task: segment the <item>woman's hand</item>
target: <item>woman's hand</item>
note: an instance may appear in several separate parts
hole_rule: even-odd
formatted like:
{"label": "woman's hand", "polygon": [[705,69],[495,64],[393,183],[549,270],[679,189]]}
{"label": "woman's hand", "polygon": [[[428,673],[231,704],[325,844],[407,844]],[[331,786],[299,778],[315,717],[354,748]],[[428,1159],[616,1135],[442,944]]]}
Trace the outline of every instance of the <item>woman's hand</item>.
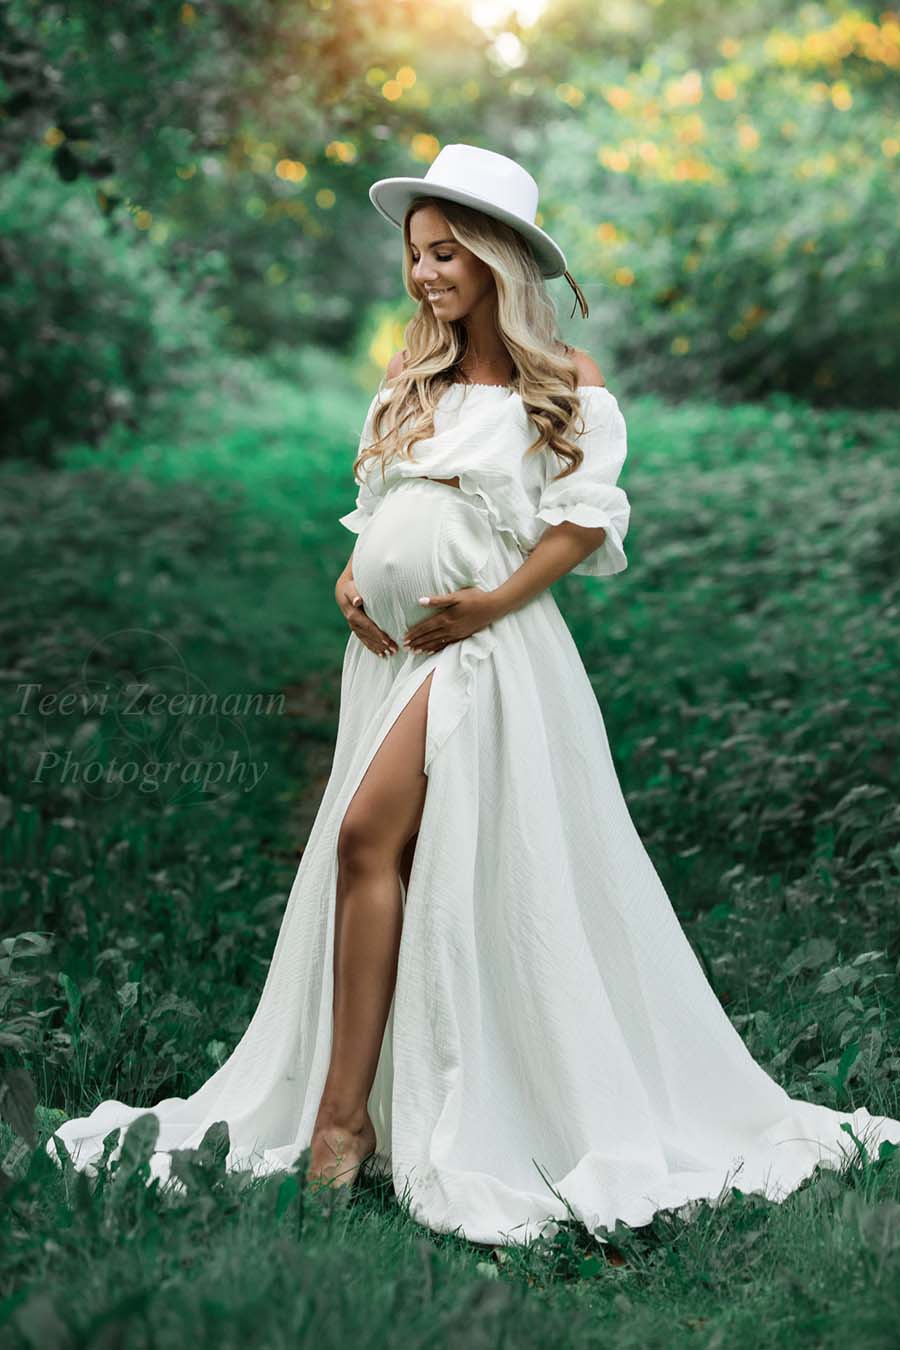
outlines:
{"label": "woman's hand", "polygon": [[335,588],[335,598],[352,631],[369,650],[382,657],[388,653],[395,654],[398,650],[396,642],[375,623],[364,611],[364,603],[355,585],[352,575],[341,573]]}
{"label": "woman's hand", "polygon": [[427,616],[411,627],[404,637],[403,644],[408,650],[430,652],[439,651],[449,643],[462,640],[486,627],[500,615],[492,593],[475,586],[446,594],[419,598],[419,603],[428,606],[441,606],[437,613]]}

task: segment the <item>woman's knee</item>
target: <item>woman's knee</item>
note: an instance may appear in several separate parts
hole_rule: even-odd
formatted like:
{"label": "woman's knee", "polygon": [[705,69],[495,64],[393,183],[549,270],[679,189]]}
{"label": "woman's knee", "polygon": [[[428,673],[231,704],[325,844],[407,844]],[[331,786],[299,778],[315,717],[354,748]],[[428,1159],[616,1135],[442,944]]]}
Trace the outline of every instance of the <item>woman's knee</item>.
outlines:
{"label": "woman's knee", "polygon": [[346,814],[340,829],[338,839],[338,862],[345,871],[359,875],[380,871],[388,867],[398,868],[405,842],[393,838],[388,831],[367,813],[358,812]]}

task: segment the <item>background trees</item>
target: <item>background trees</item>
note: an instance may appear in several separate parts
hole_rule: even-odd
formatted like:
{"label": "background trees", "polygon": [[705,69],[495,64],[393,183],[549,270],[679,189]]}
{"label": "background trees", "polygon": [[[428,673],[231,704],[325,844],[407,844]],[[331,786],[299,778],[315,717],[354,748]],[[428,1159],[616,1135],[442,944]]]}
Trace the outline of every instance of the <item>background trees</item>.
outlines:
{"label": "background trees", "polygon": [[900,23],[896,12],[868,6],[765,4],[737,13],[700,1],[618,4],[613,14],[572,0],[503,13],[453,0],[431,5],[283,0],[48,4],[3,0],[0,140],[3,286],[2,401],[6,453],[46,455],[73,438],[95,439],[114,418],[140,415],[155,387],[190,382],[190,367],[210,349],[263,355],[290,373],[300,349],[314,345],[355,360],[381,362],[411,310],[400,283],[398,236],[371,210],[366,187],[376,176],[423,171],[447,140],[470,140],[510,151],[527,164],[542,185],[542,222],[559,236],[591,305],[590,319],[569,327],[627,390],[739,399],[783,391],[823,404],[894,405],[897,381],[895,333],[900,302],[894,216]]}

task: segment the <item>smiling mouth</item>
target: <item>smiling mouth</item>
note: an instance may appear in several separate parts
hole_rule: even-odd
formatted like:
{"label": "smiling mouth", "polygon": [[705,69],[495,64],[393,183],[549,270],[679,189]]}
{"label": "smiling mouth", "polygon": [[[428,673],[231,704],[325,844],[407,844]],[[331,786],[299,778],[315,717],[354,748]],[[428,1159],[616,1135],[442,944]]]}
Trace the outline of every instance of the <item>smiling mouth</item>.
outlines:
{"label": "smiling mouth", "polygon": [[439,300],[450,291],[454,290],[453,286],[436,291],[430,291],[426,290],[426,296],[428,300],[433,302]]}

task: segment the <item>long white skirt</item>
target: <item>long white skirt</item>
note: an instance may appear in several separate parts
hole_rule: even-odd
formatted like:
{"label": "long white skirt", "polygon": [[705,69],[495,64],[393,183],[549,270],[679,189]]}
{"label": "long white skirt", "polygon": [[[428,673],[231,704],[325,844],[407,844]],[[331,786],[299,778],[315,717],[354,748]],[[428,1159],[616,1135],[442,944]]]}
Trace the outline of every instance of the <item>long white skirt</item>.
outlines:
{"label": "long white skirt", "polygon": [[[754,1060],[711,989],[634,827],[614,771],[601,711],[573,638],[549,590],[488,628],[439,652],[377,657],[352,634],[346,646],[333,768],[293,884],[258,1007],[232,1055],[193,1095],[138,1109],[111,1099],[57,1129],[79,1168],[92,1171],[106,1134],[152,1109],[161,1125],[150,1174],[169,1181],[169,1149],[196,1147],[212,1122],[227,1121],[231,1145],[226,1167],[264,1173],[289,1168],[309,1142],[332,1051],[333,929],[339,829],[348,805],[389,729],[431,670],[425,757],[427,790],[404,910],[397,980],[368,1106],[378,1135],[376,1162],[418,1223],[486,1243],[525,1243],[573,1214],[587,1226],[648,1223],[655,1211],[718,1198],[734,1185],[781,1201],[821,1164],[834,1168],[856,1151],[843,1122],[874,1151],[882,1138],[900,1144],[900,1121],[859,1110],[847,1114],[792,1098]],[[431,479],[409,479],[389,491],[357,540],[353,574],[369,615],[400,643],[407,628],[428,613],[416,597],[502,583],[524,560],[510,535],[495,530],[487,504]]]}

